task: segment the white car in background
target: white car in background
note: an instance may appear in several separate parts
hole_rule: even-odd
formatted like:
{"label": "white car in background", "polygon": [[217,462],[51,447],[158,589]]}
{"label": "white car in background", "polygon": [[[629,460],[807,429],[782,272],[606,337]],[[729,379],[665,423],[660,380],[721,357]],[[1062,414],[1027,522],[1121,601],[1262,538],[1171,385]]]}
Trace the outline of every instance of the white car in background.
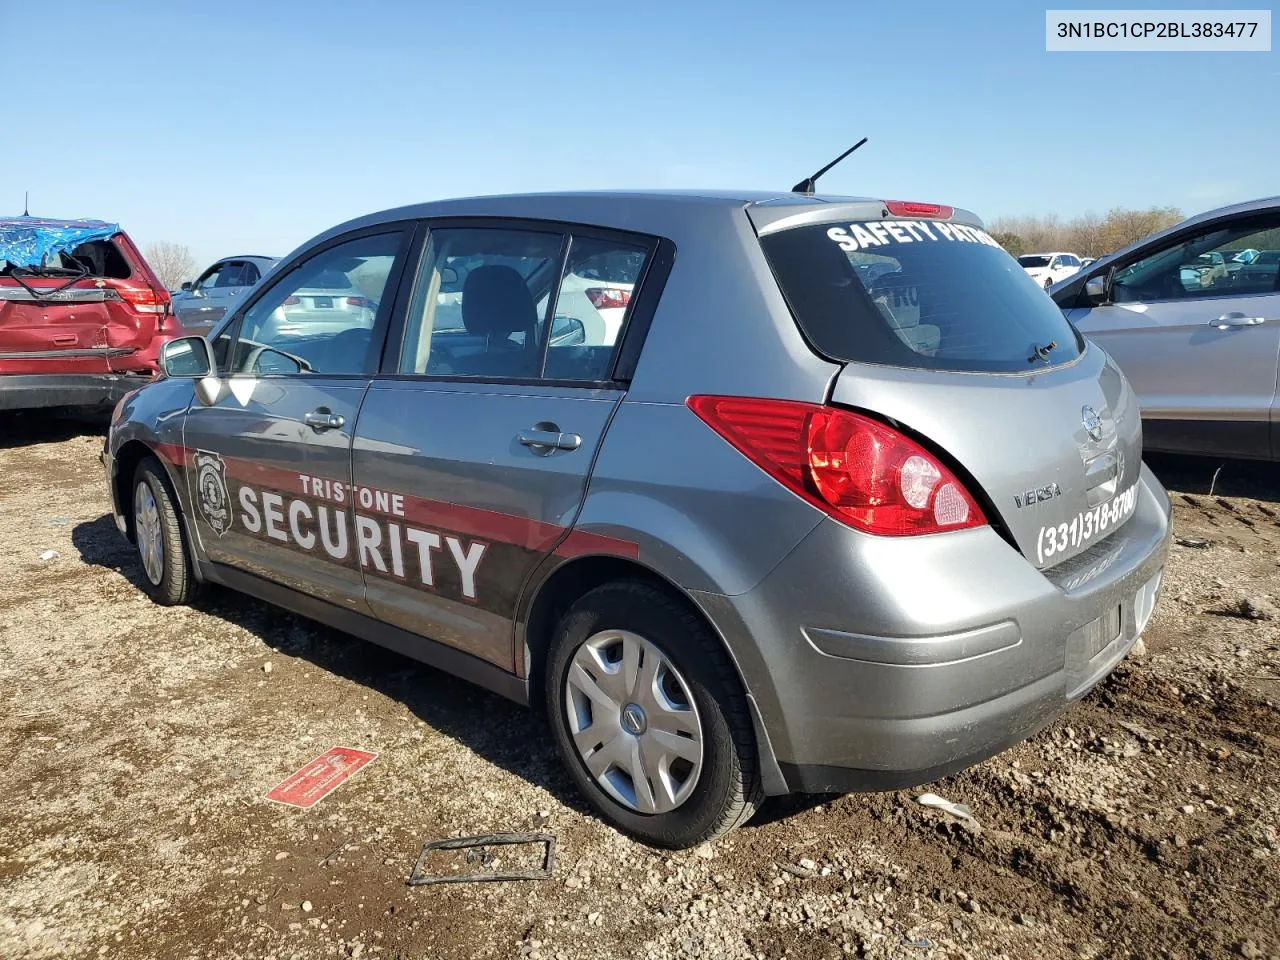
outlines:
{"label": "white car in background", "polygon": [[1047,290],[1056,283],[1073,275],[1082,268],[1081,258],[1073,253],[1059,252],[1037,253],[1018,256],[1018,261],[1028,275],[1039,283]]}
{"label": "white car in background", "polygon": [[348,274],[335,268],[323,272],[305,286],[294,291],[272,313],[266,329],[272,337],[305,337],[328,336],[356,327],[369,330],[373,329],[378,303],[357,288]]}

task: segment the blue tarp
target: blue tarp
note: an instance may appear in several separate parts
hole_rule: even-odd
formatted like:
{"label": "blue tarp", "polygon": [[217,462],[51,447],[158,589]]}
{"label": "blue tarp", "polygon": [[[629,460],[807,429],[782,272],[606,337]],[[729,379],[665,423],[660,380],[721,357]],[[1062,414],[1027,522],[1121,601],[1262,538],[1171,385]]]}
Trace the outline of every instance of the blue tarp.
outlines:
{"label": "blue tarp", "polygon": [[38,269],[45,267],[50,256],[63,252],[70,252],[83,243],[108,239],[121,231],[118,225],[95,220],[48,220],[35,217],[22,216],[18,217],[0,217],[0,262],[7,261],[15,268]]}

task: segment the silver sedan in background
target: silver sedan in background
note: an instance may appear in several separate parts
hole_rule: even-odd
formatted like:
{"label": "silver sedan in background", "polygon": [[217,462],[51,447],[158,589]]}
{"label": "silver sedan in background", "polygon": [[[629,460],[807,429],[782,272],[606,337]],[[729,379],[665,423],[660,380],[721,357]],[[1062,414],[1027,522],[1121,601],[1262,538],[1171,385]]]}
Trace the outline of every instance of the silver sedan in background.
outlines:
{"label": "silver sedan in background", "polygon": [[1144,445],[1147,450],[1266,459],[1280,459],[1280,409],[1277,405],[1277,379],[1280,372],[1280,196],[1220,208],[1194,217],[1105,257],[1053,289],[1050,294],[1080,331],[1103,347],[1120,365],[1139,396],[1144,424]]}
{"label": "silver sedan in background", "polygon": [[172,312],[186,331],[193,333],[205,333],[237,304],[242,296],[275,264],[277,258],[262,256],[238,256],[224,258],[211,265],[193,282],[183,283],[180,290],[172,295]]}

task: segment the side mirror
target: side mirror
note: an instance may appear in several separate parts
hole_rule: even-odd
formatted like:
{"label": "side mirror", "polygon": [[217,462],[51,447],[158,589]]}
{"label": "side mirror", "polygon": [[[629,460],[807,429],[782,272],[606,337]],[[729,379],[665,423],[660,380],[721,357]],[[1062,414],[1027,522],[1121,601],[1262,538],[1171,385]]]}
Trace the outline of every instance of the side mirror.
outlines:
{"label": "side mirror", "polygon": [[216,366],[211,345],[203,336],[188,336],[169,341],[163,345],[160,356],[160,365],[163,372],[168,378],[202,379],[213,375]]}
{"label": "side mirror", "polygon": [[453,268],[449,267],[445,267],[439,271],[442,283],[453,284],[457,282],[458,278],[457,271]]}
{"label": "side mirror", "polygon": [[580,319],[563,316],[556,316],[553,321],[551,340],[551,346],[569,346],[585,344],[586,340],[585,326]]}
{"label": "side mirror", "polygon": [[180,287],[181,291],[186,292],[191,291],[193,285],[191,281],[187,281],[182,283]]}
{"label": "side mirror", "polygon": [[1101,302],[1105,300],[1107,283],[1106,276],[1102,274],[1088,278],[1085,283],[1084,292],[1086,297],[1096,302]]}

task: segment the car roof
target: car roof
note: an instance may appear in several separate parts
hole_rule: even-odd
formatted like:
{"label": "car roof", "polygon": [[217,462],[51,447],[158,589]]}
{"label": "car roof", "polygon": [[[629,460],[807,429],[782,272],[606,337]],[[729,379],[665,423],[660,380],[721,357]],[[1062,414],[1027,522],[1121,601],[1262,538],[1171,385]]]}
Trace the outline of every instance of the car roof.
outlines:
{"label": "car roof", "polygon": [[270,263],[274,263],[278,258],[264,255],[235,255],[219,258],[215,264],[233,261],[241,261],[245,260],[254,261],[261,261]]}
{"label": "car roof", "polygon": [[[796,214],[820,214],[823,208],[829,208],[833,219],[842,216],[839,206],[854,211],[860,205],[883,204],[882,198],[845,196],[825,194],[806,195],[785,191],[643,190],[612,190],[492,195],[439,200],[384,210],[345,222],[308,241],[299,251],[349,231],[404,220],[449,217],[490,217],[562,221],[665,235],[676,226],[750,207],[759,227],[765,221],[775,224]],[[981,221],[968,210],[954,208],[953,218],[981,227]]]}
{"label": "car roof", "polygon": [[[58,228],[95,227],[102,227],[113,225],[111,221],[105,221],[91,218],[71,219],[52,218],[30,215],[23,215],[19,216],[0,216],[0,223],[12,226],[37,225]],[[120,232],[124,232],[121,228]]]}

